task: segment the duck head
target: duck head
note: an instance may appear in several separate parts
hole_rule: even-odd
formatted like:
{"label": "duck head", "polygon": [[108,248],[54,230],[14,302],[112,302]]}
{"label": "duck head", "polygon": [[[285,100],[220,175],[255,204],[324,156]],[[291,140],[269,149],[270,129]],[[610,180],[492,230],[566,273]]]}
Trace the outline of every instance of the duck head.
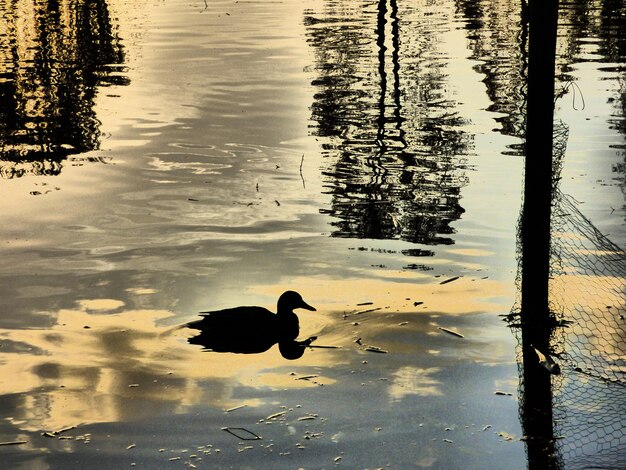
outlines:
{"label": "duck head", "polygon": [[295,309],[300,308],[312,311],[316,311],[316,309],[305,302],[302,298],[300,294],[294,291],[286,291],[279,297],[277,305],[277,313],[291,313]]}

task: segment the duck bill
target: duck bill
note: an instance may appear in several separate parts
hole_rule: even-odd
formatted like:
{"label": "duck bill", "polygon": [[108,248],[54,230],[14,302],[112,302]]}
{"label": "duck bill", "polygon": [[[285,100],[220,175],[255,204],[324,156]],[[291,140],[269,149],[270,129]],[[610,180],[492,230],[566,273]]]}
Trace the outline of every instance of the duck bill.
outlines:
{"label": "duck bill", "polygon": [[298,308],[306,309],[307,310],[312,311],[316,311],[316,308],[313,307],[306,303],[307,302],[302,301]]}

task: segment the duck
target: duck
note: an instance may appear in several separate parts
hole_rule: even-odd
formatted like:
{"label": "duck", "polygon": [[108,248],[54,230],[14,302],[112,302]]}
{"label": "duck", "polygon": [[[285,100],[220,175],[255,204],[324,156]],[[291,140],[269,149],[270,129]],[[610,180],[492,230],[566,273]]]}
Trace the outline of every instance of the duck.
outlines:
{"label": "duck", "polygon": [[189,343],[202,345],[207,350],[215,352],[228,352],[249,354],[265,352],[277,343],[284,357],[290,358],[301,357],[293,351],[303,352],[305,347],[313,341],[315,337],[299,342],[295,340],[299,334],[299,319],[293,310],[300,309],[316,311],[314,307],[305,302],[300,294],[294,291],[286,291],[278,298],[276,314],[260,306],[243,306],[216,311],[208,311],[200,312],[202,318],[185,324],[188,328],[198,330],[198,335],[188,339]]}

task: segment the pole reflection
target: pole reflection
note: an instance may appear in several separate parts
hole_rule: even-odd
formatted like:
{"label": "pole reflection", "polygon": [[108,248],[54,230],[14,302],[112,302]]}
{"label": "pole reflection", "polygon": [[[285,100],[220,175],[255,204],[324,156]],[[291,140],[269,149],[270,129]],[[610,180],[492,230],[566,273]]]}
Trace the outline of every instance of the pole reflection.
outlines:
{"label": "pole reflection", "polygon": [[[515,326],[521,329],[520,415],[525,437],[529,469],[591,468],[623,467],[626,457],[623,410],[624,394],[624,374],[616,368],[626,352],[623,318],[624,304],[624,251],[604,237],[580,212],[573,201],[557,189],[558,173],[568,134],[566,126],[554,123],[555,69],[568,74],[570,64],[566,61],[579,53],[580,39],[589,34],[590,5],[569,1],[561,10],[557,0],[546,2],[531,0],[528,5],[529,30],[528,89],[525,155],[525,189],[520,231],[521,303],[520,321]],[[616,52],[611,40],[601,39],[602,50]],[[601,8],[604,12],[611,2],[601,2]]]}

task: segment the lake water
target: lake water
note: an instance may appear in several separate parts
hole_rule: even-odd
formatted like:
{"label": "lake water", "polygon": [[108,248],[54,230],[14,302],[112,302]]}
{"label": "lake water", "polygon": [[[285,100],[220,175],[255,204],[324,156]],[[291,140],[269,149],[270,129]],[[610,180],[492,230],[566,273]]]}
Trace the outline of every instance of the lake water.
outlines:
{"label": "lake water", "polygon": [[[31,0],[0,3],[0,286],[0,444],[0,467],[36,469],[59,468],[527,468],[527,459],[519,408],[518,338],[501,319],[517,305],[517,228],[522,196],[527,31],[519,2],[454,0],[357,2],[352,0],[212,1]],[[626,10],[619,0],[562,1],[557,54],[557,116],[569,131],[559,190],[575,200],[585,223],[619,247],[625,246]],[[197,312],[257,304],[274,310],[280,293],[297,290],[317,311],[298,310],[301,338],[318,337],[299,359],[287,360],[276,347],[260,354],[217,353],[188,343],[189,329],[177,327],[197,318]],[[613,291],[593,295],[593,303],[624,309],[624,277],[610,274]],[[612,367],[625,372],[624,323],[612,330]],[[567,468],[579,468],[581,452],[563,448],[559,457]],[[623,463],[626,443],[620,432],[607,443]],[[579,293],[579,288],[563,283],[562,299]]]}

